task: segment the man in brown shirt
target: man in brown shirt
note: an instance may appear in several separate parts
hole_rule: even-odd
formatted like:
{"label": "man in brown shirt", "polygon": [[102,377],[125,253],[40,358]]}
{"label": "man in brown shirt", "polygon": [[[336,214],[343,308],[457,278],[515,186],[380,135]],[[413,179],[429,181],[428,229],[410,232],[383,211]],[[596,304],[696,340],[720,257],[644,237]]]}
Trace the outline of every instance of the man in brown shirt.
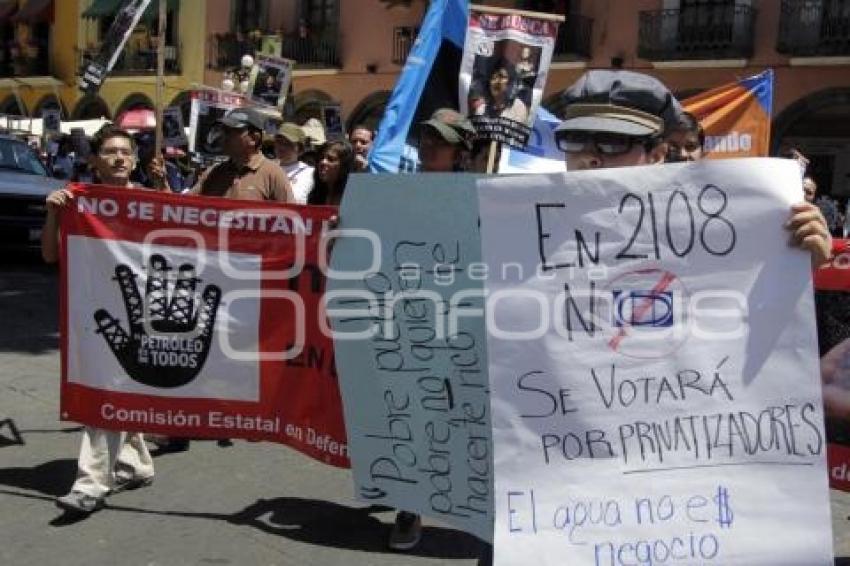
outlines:
{"label": "man in brown shirt", "polygon": [[[264,127],[269,116],[253,108],[238,108],[231,111],[217,122],[224,128],[224,153],[229,157],[227,161],[215,165],[205,171],[190,192],[194,194],[244,200],[287,202],[295,202],[290,182],[279,164],[264,157],[261,151]],[[165,183],[164,170],[158,159],[151,167],[151,175],[159,185]]]}

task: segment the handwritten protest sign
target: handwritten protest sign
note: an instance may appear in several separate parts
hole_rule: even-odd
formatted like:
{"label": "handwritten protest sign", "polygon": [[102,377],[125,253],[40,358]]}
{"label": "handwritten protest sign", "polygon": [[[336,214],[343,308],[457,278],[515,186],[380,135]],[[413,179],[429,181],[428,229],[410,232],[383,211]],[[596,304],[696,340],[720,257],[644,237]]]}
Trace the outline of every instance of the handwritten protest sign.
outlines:
{"label": "handwritten protest sign", "polygon": [[791,203],[802,200],[798,166],[786,160],[747,160],[482,180],[479,189],[483,252],[488,268],[487,327],[495,457],[495,565],[556,564],[584,565],[669,564],[767,565],[772,564],[832,564],[832,542],[825,456],[825,442],[809,256],[789,247],[784,225]]}
{"label": "handwritten protest sign", "polygon": [[324,316],[319,307],[324,281],[317,266],[322,235],[333,207],[301,207],[177,195],[101,187],[74,186],[74,202],[62,215],[62,295],[61,308],[62,364],[61,417],[101,428],[159,433],[179,437],[240,438],[283,442],[325,463],[347,467],[348,453],[330,335],[320,331]]}
{"label": "handwritten protest sign", "polygon": [[474,176],[442,174],[405,177],[356,175],[350,178],[340,215],[345,233],[335,244],[332,261],[335,276],[329,279],[327,312],[335,331],[335,353],[340,376],[356,492],[361,499],[439,518],[487,540],[492,536],[492,454],[485,337],[483,329],[483,281]]}

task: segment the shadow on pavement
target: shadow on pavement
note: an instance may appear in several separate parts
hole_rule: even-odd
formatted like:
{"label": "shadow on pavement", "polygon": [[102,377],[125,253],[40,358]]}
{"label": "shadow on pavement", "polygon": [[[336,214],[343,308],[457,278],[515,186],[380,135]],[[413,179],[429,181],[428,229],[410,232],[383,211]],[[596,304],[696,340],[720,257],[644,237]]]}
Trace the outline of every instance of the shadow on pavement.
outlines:
{"label": "shadow on pavement", "polygon": [[[386,546],[391,527],[369,514],[376,509],[370,508],[354,508],[330,502],[297,498],[279,498],[268,500],[260,500],[228,519],[233,524],[252,526],[260,530],[301,542],[343,549],[372,552],[389,552]],[[405,553],[418,556],[449,559],[474,558],[481,554],[483,545],[477,538],[453,529],[429,526],[423,526],[422,542],[414,549]]]}
{"label": "shadow on pavement", "polygon": [[[14,419],[8,418],[0,421],[0,447],[19,445],[24,445],[25,443],[20,431],[15,424]],[[4,429],[8,429],[8,436],[4,433]]]}
{"label": "shadow on pavement", "polygon": [[56,497],[65,493],[76,476],[78,462],[74,459],[58,459],[29,468],[0,468],[0,485],[24,489]]}
{"label": "shadow on pavement", "polygon": [[35,354],[59,349],[58,318],[58,272],[54,267],[43,265],[39,258],[18,260],[10,263],[4,259],[0,264],[0,319],[3,323],[0,327],[0,352],[25,352]]}
{"label": "shadow on pavement", "polygon": [[[231,515],[223,514],[149,510],[115,505],[111,497],[107,503],[106,510],[166,516],[226,521],[236,525],[253,527],[267,533],[310,544],[365,552],[392,552],[386,547],[391,527],[370,514],[387,510],[375,507],[355,508],[329,502],[298,498],[261,499],[241,511]],[[422,536],[422,543],[405,555],[449,559],[464,559],[477,558],[485,553],[486,545],[473,536],[450,528],[424,526]]]}

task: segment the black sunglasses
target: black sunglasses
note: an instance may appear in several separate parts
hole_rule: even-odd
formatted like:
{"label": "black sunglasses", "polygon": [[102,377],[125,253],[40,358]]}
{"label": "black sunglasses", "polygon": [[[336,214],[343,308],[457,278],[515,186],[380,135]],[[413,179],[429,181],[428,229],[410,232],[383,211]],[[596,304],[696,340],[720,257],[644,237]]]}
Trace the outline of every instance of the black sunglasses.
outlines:
{"label": "black sunglasses", "polygon": [[651,147],[654,138],[643,136],[630,136],[622,134],[595,132],[586,132],[568,131],[556,134],[556,145],[562,152],[575,154],[586,151],[590,143],[598,154],[610,156],[621,155],[630,151],[635,145],[640,144],[646,147]]}

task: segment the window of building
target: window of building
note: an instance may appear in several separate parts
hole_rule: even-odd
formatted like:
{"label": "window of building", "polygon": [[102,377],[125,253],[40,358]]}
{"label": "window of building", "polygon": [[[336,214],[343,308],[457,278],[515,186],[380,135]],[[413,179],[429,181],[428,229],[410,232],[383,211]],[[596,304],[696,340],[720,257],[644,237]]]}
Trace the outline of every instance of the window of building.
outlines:
{"label": "window of building", "polygon": [[268,0],[240,0],[231,2],[231,30],[245,33],[256,30],[264,30],[268,27],[266,23],[268,19]]}
{"label": "window of building", "polygon": [[571,14],[578,13],[580,0],[524,0],[521,4],[521,9],[532,11],[545,13],[566,15]]}
{"label": "window of building", "polygon": [[301,11],[301,19],[305,21],[312,34],[323,39],[331,39],[335,38],[338,27],[339,17],[339,4],[338,0],[302,0]]}

